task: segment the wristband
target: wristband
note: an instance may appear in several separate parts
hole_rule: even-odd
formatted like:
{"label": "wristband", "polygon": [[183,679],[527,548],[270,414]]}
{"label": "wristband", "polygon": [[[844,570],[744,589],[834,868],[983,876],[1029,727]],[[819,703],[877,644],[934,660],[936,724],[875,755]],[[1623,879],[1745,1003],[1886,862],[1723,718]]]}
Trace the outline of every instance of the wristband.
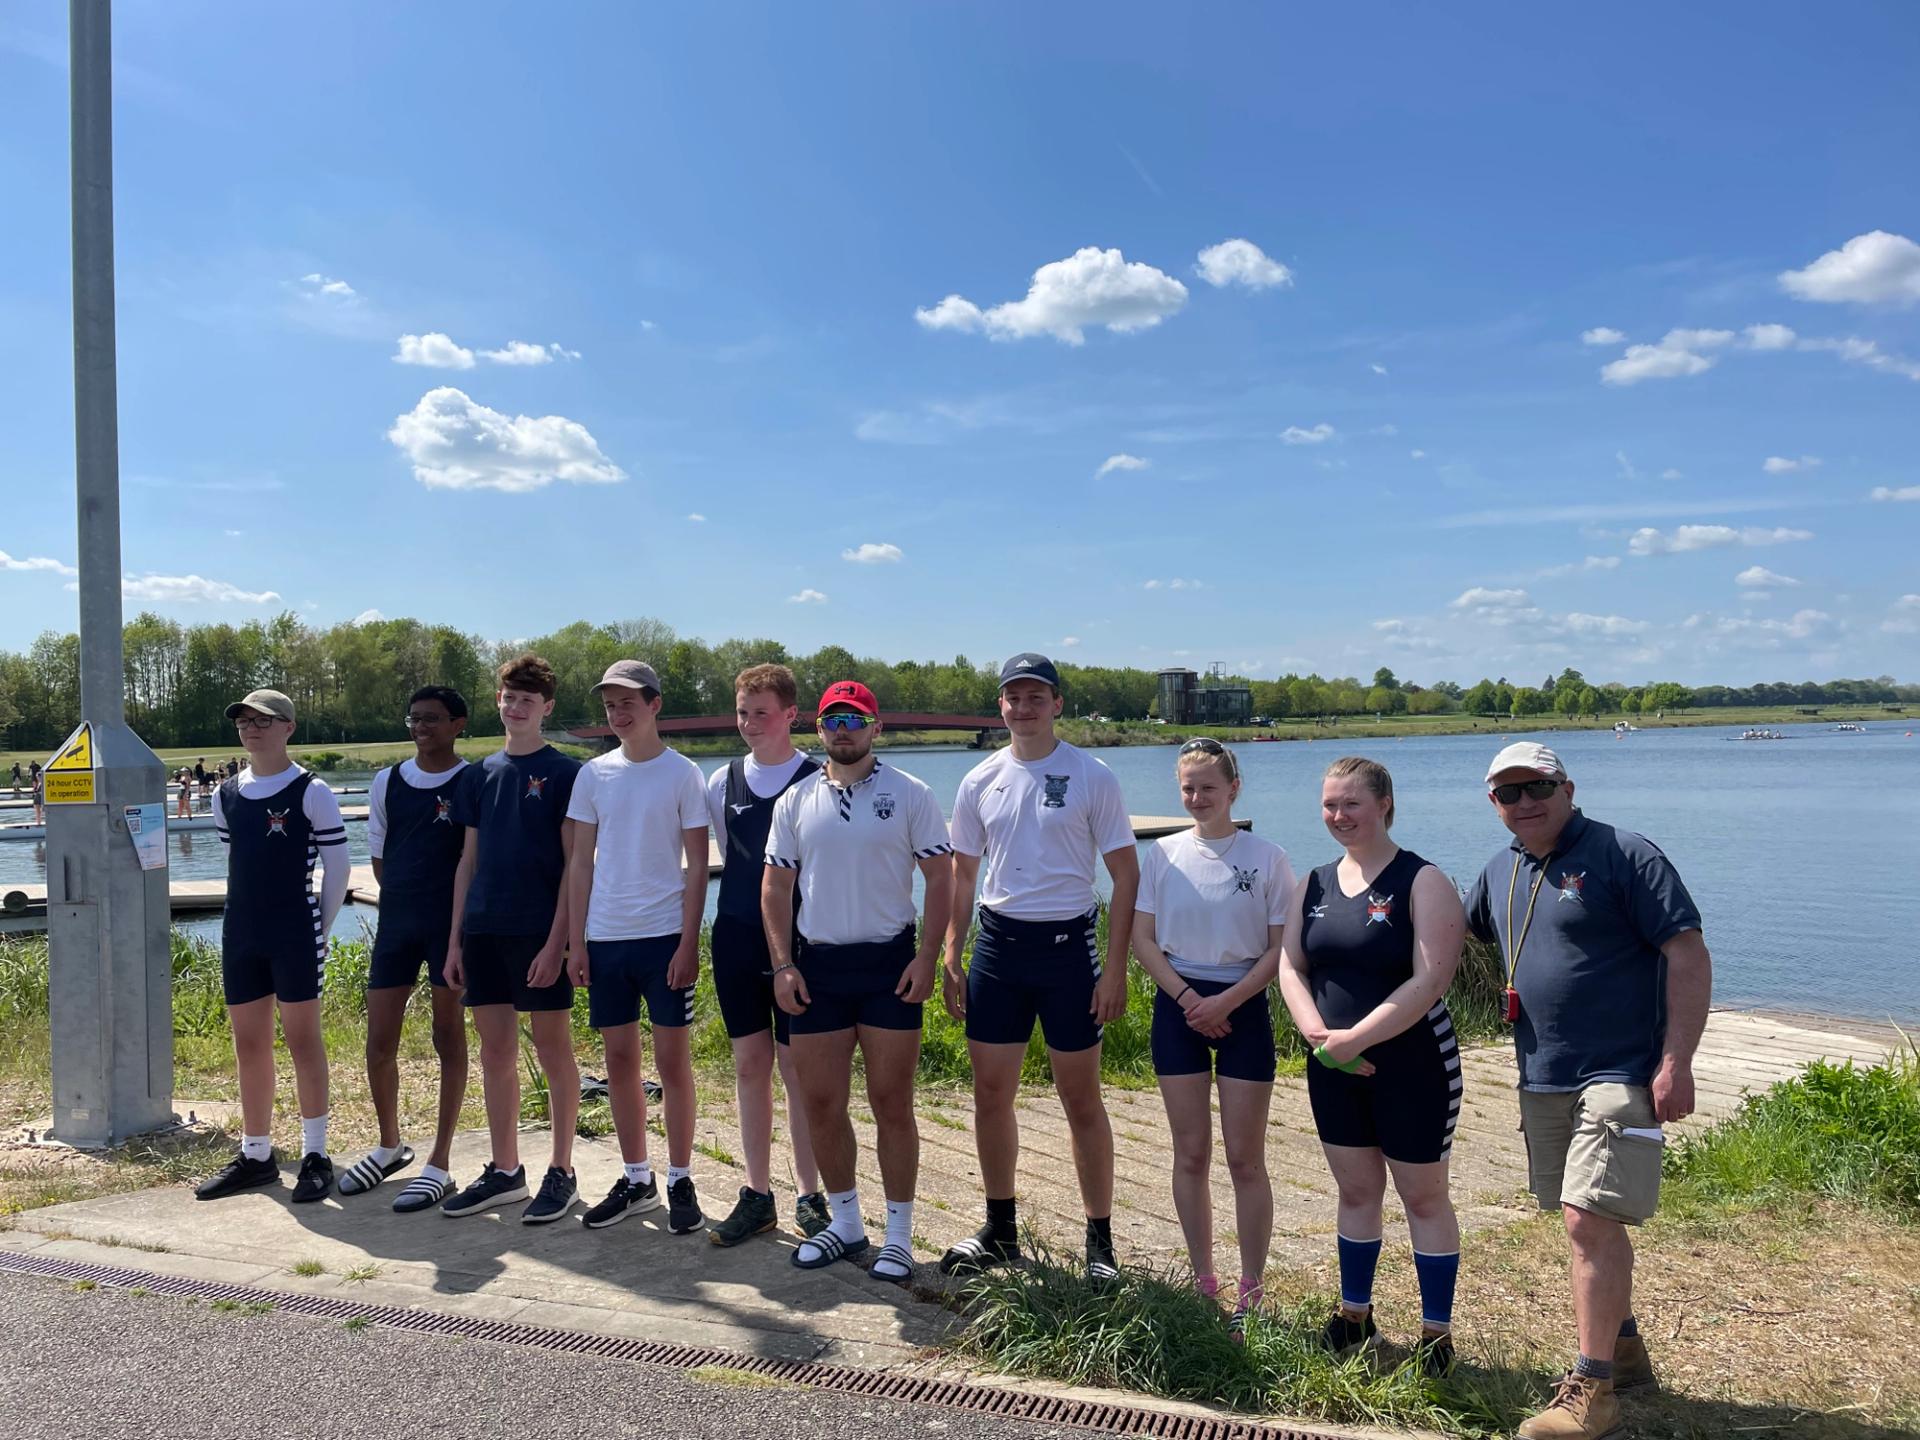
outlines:
{"label": "wristband", "polygon": [[789,961],[781,965],[773,967],[771,975],[776,977],[784,971],[796,968],[796,962]]}
{"label": "wristband", "polygon": [[1333,1058],[1324,1044],[1315,1047],[1312,1053],[1313,1058],[1329,1068],[1345,1073],[1356,1073],[1360,1063],[1360,1056],[1348,1062],[1341,1062]]}
{"label": "wristband", "polygon": [[1192,993],[1192,985],[1187,985],[1179,994],[1173,997],[1177,1006],[1187,993]]}

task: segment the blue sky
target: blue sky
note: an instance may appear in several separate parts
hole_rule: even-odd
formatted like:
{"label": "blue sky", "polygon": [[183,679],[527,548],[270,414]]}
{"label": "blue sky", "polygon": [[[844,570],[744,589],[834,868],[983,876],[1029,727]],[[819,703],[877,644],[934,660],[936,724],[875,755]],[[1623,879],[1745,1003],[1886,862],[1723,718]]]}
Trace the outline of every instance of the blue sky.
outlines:
{"label": "blue sky", "polygon": [[[351,5],[325,10],[123,1],[116,9],[120,404],[127,602],[191,620],[412,614],[501,638],[644,613],[711,640],[747,634],[897,657],[993,657],[1034,648],[1085,662],[1399,674],[1423,681],[1582,668],[1594,679],[1740,681],[1920,673],[1920,197],[1913,184],[1920,15],[1903,3],[1853,5],[1842,27],[1779,4],[1465,13],[1438,7]],[[71,397],[64,5],[25,0],[0,19],[0,646],[72,624]]]}

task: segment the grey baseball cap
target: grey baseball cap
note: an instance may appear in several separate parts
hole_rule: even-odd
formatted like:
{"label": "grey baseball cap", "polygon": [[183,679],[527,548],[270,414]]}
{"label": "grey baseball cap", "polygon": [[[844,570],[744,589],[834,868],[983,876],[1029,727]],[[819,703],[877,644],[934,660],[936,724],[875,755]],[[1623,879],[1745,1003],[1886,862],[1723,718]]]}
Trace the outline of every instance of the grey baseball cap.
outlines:
{"label": "grey baseball cap", "polygon": [[661,693],[661,686],[656,673],[651,666],[641,661],[628,659],[616,661],[606,669],[600,682],[593,687],[593,693],[597,695],[607,687],[618,687],[649,691],[655,694]]}
{"label": "grey baseball cap", "polygon": [[272,715],[292,723],[296,719],[292,700],[284,693],[271,689],[256,689],[242,699],[227,706],[224,713],[227,719],[237,718],[244,710],[251,710]]}

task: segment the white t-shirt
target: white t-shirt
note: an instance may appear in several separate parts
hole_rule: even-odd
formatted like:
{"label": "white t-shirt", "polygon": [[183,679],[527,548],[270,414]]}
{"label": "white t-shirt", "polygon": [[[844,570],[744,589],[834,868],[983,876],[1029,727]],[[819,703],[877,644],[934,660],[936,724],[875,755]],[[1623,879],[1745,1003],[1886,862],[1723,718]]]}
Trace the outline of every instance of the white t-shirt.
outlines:
{"label": "white t-shirt", "polygon": [[1231,838],[1206,839],[1191,830],[1157,840],[1145,853],[1137,910],[1154,916],[1157,943],[1177,972],[1186,978],[1236,983],[1267,949],[1268,926],[1283,924],[1295,878],[1285,849],[1251,832],[1236,830]]}
{"label": "white t-shirt", "polygon": [[985,858],[977,889],[978,902],[1011,919],[1054,922],[1086,914],[1095,907],[1094,868],[1096,857],[1135,844],[1131,823],[1119,782],[1104,763],[1062,740],[1044,760],[1017,761],[1010,747],[999,751],[969,771],[959,786],[952,822],[952,844],[958,853]]}
{"label": "white t-shirt", "polygon": [[685,885],[683,832],[708,828],[703,776],[694,762],[670,749],[645,762],[631,761],[618,749],[584,763],[575,778],[566,818],[597,826],[595,865],[586,921],[587,939],[604,941],[640,939],[681,933]]}
{"label": "white t-shirt", "polygon": [[913,878],[918,861],[952,853],[947,828],[929,785],[907,773],[877,761],[871,774],[848,789],[833,783],[824,769],[801,780],[775,803],[765,864],[797,870],[801,902],[796,919],[801,933],[811,943],[825,946],[886,941],[914,923]]}
{"label": "white t-shirt", "polygon": [[369,787],[368,842],[371,859],[384,858],[384,843],[387,826],[387,799],[389,778],[397,769],[404,783],[417,790],[447,789],[449,794],[456,778],[467,765],[466,761],[458,759],[451,769],[440,772],[424,772],[416,759],[405,759],[396,766],[382,769],[376,773]]}
{"label": "white t-shirt", "polygon": [[[763,800],[780,794],[795,772],[809,757],[797,750],[788,761],[774,766],[764,766],[750,755],[745,757],[744,768],[747,785],[752,793]],[[721,765],[707,780],[706,789],[710,819],[719,852],[724,853],[726,846],[727,804],[726,800],[728,765]]]}
{"label": "white t-shirt", "polygon": [[[312,844],[317,849],[322,866],[321,901],[326,924],[330,925],[349,888],[351,864],[342,815],[337,798],[323,780],[315,776],[304,791],[302,809],[311,828]],[[236,780],[242,797],[249,800],[266,800],[286,789],[307,771],[291,762],[287,768],[273,775],[258,778],[250,766],[243,767]],[[231,843],[220,797],[220,788],[214,788],[211,805],[216,831],[223,845]]]}

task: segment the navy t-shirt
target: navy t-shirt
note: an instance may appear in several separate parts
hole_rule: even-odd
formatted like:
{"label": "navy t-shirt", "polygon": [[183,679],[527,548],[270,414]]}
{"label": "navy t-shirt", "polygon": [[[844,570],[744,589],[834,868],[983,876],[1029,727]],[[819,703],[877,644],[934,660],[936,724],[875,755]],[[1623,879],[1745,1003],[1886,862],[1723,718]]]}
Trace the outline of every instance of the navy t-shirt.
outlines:
{"label": "navy t-shirt", "polygon": [[544,935],[552,924],[566,865],[561,833],[579,763],[549,745],[524,756],[498,752],[465,768],[455,795],[453,820],[478,831],[478,850],[463,913],[463,932],[503,935]]}
{"label": "navy t-shirt", "polygon": [[[1499,946],[1504,970],[1513,933],[1523,929],[1533,880],[1545,870],[1514,975],[1522,1009],[1515,1031],[1521,1089],[1569,1093],[1599,1082],[1647,1086],[1660,1063],[1666,1022],[1666,965],[1660,947],[1683,931],[1702,929],[1700,913],[1674,867],[1657,846],[1643,837],[1588,818],[1576,810],[1544,863],[1534,858],[1518,840],[1488,863],[1471,892],[1466,910],[1473,934]],[[1513,890],[1511,922],[1507,914],[1510,882]]]}

